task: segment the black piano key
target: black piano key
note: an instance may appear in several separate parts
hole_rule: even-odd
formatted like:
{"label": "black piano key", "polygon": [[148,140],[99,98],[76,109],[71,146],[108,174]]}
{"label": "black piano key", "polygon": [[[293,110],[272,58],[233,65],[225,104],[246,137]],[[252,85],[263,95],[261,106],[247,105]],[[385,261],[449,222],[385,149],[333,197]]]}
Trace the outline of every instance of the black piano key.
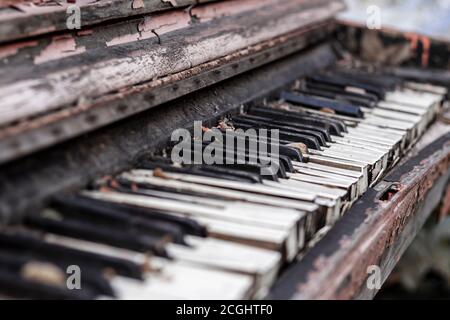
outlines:
{"label": "black piano key", "polygon": [[79,266],[82,271],[82,280],[83,284],[81,290],[89,289],[89,290],[94,292],[98,296],[107,296],[114,297],[115,295],[114,291],[108,281],[103,276],[101,270],[95,270],[87,266],[80,264],[75,260],[70,263],[65,262],[61,259],[48,259],[38,252],[28,253],[0,250],[0,269],[6,269],[15,272],[20,272],[28,263],[49,263],[60,269],[64,275],[68,267],[75,264]]}
{"label": "black piano key", "polygon": [[184,238],[185,234],[179,226],[163,221],[157,221],[154,219],[146,219],[142,217],[128,214],[126,210],[102,206],[95,200],[80,196],[56,196],[51,203],[51,207],[57,209],[62,215],[76,218],[77,219],[86,219],[92,222],[103,225],[109,225],[123,229],[135,230],[144,233],[149,232],[158,236],[163,237],[168,235],[172,238],[174,243],[185,244]]}
{"label": "black piano key", "polygon": [[342,133],[346,133],[348,132],[347,127],[345,123],[339,120],[331,118],[325,114],[313,114],[304,112],[304,116],[302,113],[302,117],[311,121],[316,121],[320,122],[322,121],[326,121],[326,123],[334,124],[338,129],[339,127],[338,131],[341,133],[337,135],[342,137]]}
{"label": "black piano key", "polygon": [[59,245],[47,243],[35,236],[31,236],[28,232],[26,235],[25,232],[12,234],[0,234],[0,249],[5,250],[11,250],[30,254],[34,253],[53,261],[57,260],[69,264],[75,264],[101,270],[110,269],[114,270],[119,275],[136,279],[143,279],[141,266],[137,265],[131,261],[126,260],[74,249]]}
{"label": "black piano key", "polygon": [[168,258],[167,252],[165,251],[164,246],[168,239],[148,234],[145,236],[123,231],[113,228],[92,224],[87,221],[83,221],[72,219],[67,219],[61,221],[49,218],[37,217],[27,217],[26,224],[31,227],[47,232],[61,235],[105,244],[131,250],[142,252],[150,252],[155,255]]}
{"label": "black piano key", "polygon": [[246,182],[255,183],[262,183],[262,179],[260,175],[249,172],[245,172],[247,171],[233,169],[229,167],[225,164],[226,165],[201,165],[199,169],[197,169],[203,172],[209,172],[217,174],[221,174],[222,177],[231,176],[241,177],[247,180]]}
{"label": "black piano key", "polygon": [[28,280],[23,278],[15,272],[0,269],[0,293],[9,297],[24,299],[56,300],[92,300],[96,298],[97,294],[89,289],[77,290],[68,290],[67,288],[47,285],[42,283]]}
{"label": "black piano key", "polygon": [[[321,144],[317,138],[315,134],[308,135],[304,134],[292,133],[281,130],[279,130],[279,139],[282,140],[289,141],[289,143],[303,143],[309,148],[317,150],[321,150]],[[238,128],[247,129],[257,129],[262,127],[258,125],[254,125],[238,121],[232,123]]]}
{"label": "black piano key", "polygon": [[[292,160],[294,161],[303,162],[303,155],[297,150],[293,148],[280,144],[279,143],[280,141],[275,142],[269,137],[262,138],[257,135],[256,136],[252,136],[246,135],[244,139],[255,142],[259,142],[260,141],[269,143],[270,145],[275,147],[279,149],[278,150],[279,154],[287,156]],[[223,130],[222,133],[226,134],[231,137],[238,137],[242,138],[242,135],[236,132],[229,130]]]}
{"label": "black piano key", "polygon": [[363,118],[363,113],[359,107],[349,104],[345,104],[330,100],[318,98],[313,97],[294,93],[290,92],[283,92],[280,98],[286,101],[295,105],[300,105],[306,107],[312,108],[317,110],[328,109],[334,110],[338,114],[358,118]]}
{"label": "black piano key", "polygon": [[[250,163],[251,160],[258,161],[260,168],[265,167],[265,164],[271,163],[275,163],[277,170],[273,171],[271,175],[275,175],[280,178],[287,179],[286,171],[289,170],[289,164],[286,164],[286,159],[281,159],[280,155],[276,158],[269,158],[271,157],[261,155],[257,150],[257,154],[252,154],[247,150],[238,149],[235,145],[234,152],[234,158],[237,163],[237,159],[241,158],[245,159],[245,161]],[[222,149],[222,153],[225,154],[229,151]],[[262,176],[263,179],[267,177]],[[264,161],[261,163],[259,162]]]}
{"label": "black piano key", "polygon": [[[94,199],[88,199],[94,202],[96,202],[98,206],[109,208],[126,212],[130,215],[142,217],[142,218],[157,222],[161,221],[166,222],[173,224],[182,229],[184,233],[195,236],[200,237],[207,237],[207,231],[205,227],[199,224],[195,221],[188,218],[169,215],[165,212],[158,210],[148,208],[144,208],[123,204],[114,203],[106,201]],[[117,180],[121,185],[130,186],[131,188],[131,183],[127,182],[122,179],[118,178]]]}
{"label": "black piano key", "polygon": [[358,94],[348,93],[344,91],[340,92],[334,92],[330,90],[325,90],[312,86],[308,86],[307,88],[300,89],[296,89],[295,92],[301,94],[320,97],[344,103],[352,104],[368,108],[373,108],[376,106],[376,102],[367,99]]}
{"label": "black piano key", "polygon": [[208,166],[196,165],[192,165],[181,167],[174,167],[172,163],[170,165],[165,163],[158,163],[151,161],[141,160],[139,164],[135,167],[138,169],[146,169],[153,170],[157,168],[168,170],[178,173],[196,174],[200,176],[211,177],[229,180],[233,181],[255,183],[261,182],[260,181],[259,177],[250,174],[244,175],[241,173],[234,172],[230,170],[226,172],[222,171],[218,169],[215,170],[210,168],[207,171]]}
{"label": "black piano key", "polygon": [[335,68],[330,71],[331,76],[335,75],[344,78],[348,78],[355,82],[359,82],[368,84],[373,86],[378,87],[384,88],[384,90],[394,90],[397,88],[402,86],[403,82],[401,78],[389,75],[378,73],[371,73],[367,71],[359,69],[351,69]]}
{"label": "black piano key", "polygon": [[[256,142],[261,142],[267,145],[267,154],[261,155],[261,151],[258,144],[258,158],[266,161],[271,160],[268,158],[270,150],[272,145],[268,143],[272,141],[267,139],[259,141],[254,139],[252,139],[245,137],[236,137],[239,140],[245,142],[246,147],[251,141]],[[280,176],[284,178],[286,176],[283,172],[293,172],[293,167],[289,157],[285,156],[279,152],[279,149],[277,157],[280,162],[280,170],[281,168]],[[244,150],[238,147],[238,145],[234,144],[234,151],[237,153],[242,153]],[[234,139],[236,138],[230,135],[225,135],[224,138],[225,146],[229,139]],[[248,147],[244,152],[249,155]]]}
{"label": "black piano key", "polygon": [[316,130],[316,128],[295,128],[286,124],[280,123],[277,124],[272,121],[264,119],[260,117],[258,118],[242,115],[241,116],[233,118],[233,123],[239,125],[244,124],[251,125],[256,128],[261,129],[274,129],[279,131],[279,133],[287,133],[300,134],[308,136],[314,137],[322,147],[326,145],[326,139],[322,132]]}
{"label": "black piano key", "polygon": [[379,101],[380,101],[379,97],[375,94],[368,92],[356,92],[347,90],[346,87],[335,85],[323,83],[316,82],[306,79],[304,85],[302,89],[315,90],[325,93],[332,93],[336,95],[341,95],[350,98],[355,98],[369,104],[373,106]]}
{"label": "black piano key", "polygon": [[221,165],[215,164],[211,166],[216,166],[225,169],[230,169],[234,171],[237,171],[245,173],[250,173],[259,176],[261,181],[265,179],[274,181],[278,181],[278,175],[274,172],[273,171],[272,175],[266,175],[262,176],[261,171],[263,167],[261,164],[249,164],[251,163],[243,164],[239,164],[235,162],[234,163],[224,164]]}
{"label": "black piano key", "polygon": [[288,156],[280,154],[279,157],[280,162],[282,162],[286,172],[293,173],[295,172],[295,170],[292,163],[290,158]]}
{"label": "black piano key", "polygon": [[316,75],[308,77],[308,80],[314,82],[328,84],[342,87],[344,88],[349,86],[361,89],[369,93],[375,94],[379,99],[384,99],[385,93],[385,89],[381,87],[376,86],[352,79],[348,77],[345,77],[337,75]]}
{"label": "black piano key", "polygon": [[258,107],[252,107],[248,112],[253,115],[269,117],[274,119],[278,119],[278,121],[300,123],[307,125],[321,128],[327,130],[328,134],[331,135],[341,136],[343,132],[342,128],[334,122],[327,119],[322,119],[310,117],[307,115],[283,110],[279,110],[270,108]]}
{"label": "black piano key", "polygon": [[[286,176],[285,172],[281,171],[283,170],[281,163],[276,169],[267,166],[258,162],[258,156],[250,162],[249,154],[243,153],[234,152],[234,155],[228,154],[232,152],[227,153],[224,149],[217,148],[216,151],[221,153],[221,157],[223,160],[223,164],[233,169],[242,168],[242,164],[252,173],[256,174],[260,174],[265,167],[266,175],[260,175],[262,179],[265,179],[274,181],[278,181],[278,177]],[[194,147],[191,151],[184,150],[190,158],[191,163],[194,163],[195,156],[197,153],[197,157],[203,157],[203,150],[206,144],[202,144],[202,151],[200,152],[196,151]],[[237,164],[238,158],[238,154],[240,154],[245,163]],[[269,159],[273,162],[279,162],[275,159]]]}

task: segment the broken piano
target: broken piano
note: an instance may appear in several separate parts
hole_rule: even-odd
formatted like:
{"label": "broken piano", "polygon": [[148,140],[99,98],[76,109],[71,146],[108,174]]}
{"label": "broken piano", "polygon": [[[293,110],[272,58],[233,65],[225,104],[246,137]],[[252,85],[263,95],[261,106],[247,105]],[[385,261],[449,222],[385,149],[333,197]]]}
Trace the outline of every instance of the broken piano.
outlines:
{"label": "broken piano", "polygon": [[[372,30],[335,18],[346,6],[339,0],[124,1],[99,1],[53,2],[1,2],[0,33],[0,134],[0,296],[4,298],[71,299],[329,299],[373,298],[377,291],[367,287],[368,267],[379,266],[383,282],[421,227],[436,208],[447,214],[449,201],[450,119],[447,107],[450,44],[441,39],[432,39],[393,30]],[[173,160],[173,133],[183,128],[193,133],[179,162]],[[67,6],[77,5],[81,13],[81,30],[68,30],[65,22]],[[226,161],[208,164],[187,162],[210,150],[214,143],[214,155],[221,155]],[[251,144],[263,141],[279,152],[275,159],[267,159],[267,153],[251,150]],[[71,270],[81,270],[81,290],[69,290]],[[261,174],[264,160],[275,162],[277,169]],[[202,136],[224,136],[224,140],[199,141],[196,132]],[[277,137],[260,135],[264,130],[277,130]],[[230,141],[231,151],[221,147]]]}

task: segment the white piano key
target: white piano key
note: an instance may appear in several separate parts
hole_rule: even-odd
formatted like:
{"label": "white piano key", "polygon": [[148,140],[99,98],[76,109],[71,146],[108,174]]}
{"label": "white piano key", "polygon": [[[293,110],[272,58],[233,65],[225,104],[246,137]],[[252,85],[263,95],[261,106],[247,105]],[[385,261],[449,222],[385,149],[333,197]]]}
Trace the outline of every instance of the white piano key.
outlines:
{"label": "white piano key", "polygon": [[301,163],[295,162],[293,164],[295,169],[299,168],[312,169],[327,175],[330,173],[336,175],[343,177],[349,177],[353,178],[357,181],[358,185],[358,189],[362,192],[366,191],[368,187],[368,181],[362,173],[354,171],[337,168],[311,163]]}
{"label": "white piano key", "polygon": [[[172,180],[168,178],[172,177],[176,178],[171,174],[167,174],[168,179],[164,179],[152,176],[153,172],[150,170],[133,170],[120,176],[124,178],[139,183],[150,183],[154,185],[179,188],[181,190],[191,190],[216,196],[262,204],[275,206],[283,208],[290,208],[308,212],[313,212],[319,208],[313,203],[289,198],[291,195],[297,198],[305,196],[314,201],[314,196],[310,193],[303,195],[288,193],[284,196],[277,190],[265,188],[265,194],[257,194],[251,193],[251,184],[242,184],[244,189],[250,191],[233,190],[225,188],[213,186],[209,184],[201,184],[200,179],[183,179],[179,178]],[[239,184],[235,185],[238,189]],[[262,188],[257,189],[262,191]]]}
{"label": "white piano key", "polygon": [[121,277],[113,277],[110,282],[113,288],[117,293],[119,299],[124,300],[229,300],[238,300],[251,298],[253,289],[252,286],[253,280],[250,275],[239,274],[208,269],[177,262],[167,262],[165,261],[161,263],[160,272],[156,273],[147,274],[146,278],[142,281]]}
{"label": "white piano key", "polygon": [[118,192],[100,192],[90,191],[88,192],[83,192],[84,195],[95,199],[112,202],[162,210],[167,210],[171,214],[188,217],[197,221],[206,226],[210,235],[227,240],[253,244],[261,247],[279,251],[285,247],[289,258],[292,259],[296,252],[292,249],[298,247],[298,236],[300,232],[298,224],[303,216],[299,211],[298,215],[298,219],[293,219],[290,223],[286,221],[284,213],[279,214],[280,224],[276,226],[272,225],[245,217],[245,210],[234,212],[234,216],[230,218],[229,214],[218,214],[211,209],[200,206],[193,206],[185,203],[177,204],[149,197],[117,193]]}
{"label": "white piano key", "polygon": [[419,83],[417,82],[408,81],[404,83],[405,87],[413,90],[418,91],[426,92],[434,94],[436,97],[436,99],[440,98],[442,99],[448,93],[448,89],[444,87],[430,84]]}
{"label": "white piano key", "polygon": [[412,105],[421,107],[426,108],[431,108],[438,100],[436,96],[431,94],[404,89],[392,92],[387,92],[385,98],[386,101],[390,101],[406,105]]}
{"label": "white piano key", "polygon": [[255,279],[255,290],[257,297],[263,297],[276,279],[279,270],[281,266],[281,255],[277,252],[221,240],[210,238],[203,238],[189,237],[187,241],[191,247],[180,246],[175,244],[168,244],[168,253],[177,260],[197,264],[216,269],[233,272],[252,275]]}
{"label": "white piano key", "polygon": [[273,210],[267,209],[266,207],[246,203],[232,202],[222,206],[219,200],[217,206],[212,206],[200,203],[195,204],[184,201],[179,201],[144,195],[139,195],[116,192],[88,192],[83,194],[97,199],[113,201],[115,200],[123,203],[140,205],[166,211],[195,216],[203,216],[208,218],[219,219],[226,221],[234,222],[257,226],[266,227],[283,230],[291,228],[301,217],[301,213],[293,211],[285,211],[280,214],[274,214]]}
{"label": "white piano key", "polygon": [[381,101],[377,103],[377,108],[401,112],[418,115],[420,116],[424,116],[427,114],[428,110],[421,107],[413,106],[407,106],[399,104],[394,102],[385,101]]}
{"label": "white piano key", "polygon": [[[170,256],[178,261],[190,263],[221,270],[253,275],[256,279],[256,285],[261,290],[270,286],[275,279],[282,262],[280,253],[272,251],[234,243],[211,238],[203,238],[188,236],[185,239],[189,246],[184,246],[171,243],[166,244],[166,248]],[[48,233],[43,236],[43,240],[49,243],[63,246],[69,248],[98,254],[130,261],[142,267],[142,270],[146,270],[151,269],[151,264],[152,258],[145,254],[98,243],[61,236]],[[252,256],[252,260],[247,258]]]}

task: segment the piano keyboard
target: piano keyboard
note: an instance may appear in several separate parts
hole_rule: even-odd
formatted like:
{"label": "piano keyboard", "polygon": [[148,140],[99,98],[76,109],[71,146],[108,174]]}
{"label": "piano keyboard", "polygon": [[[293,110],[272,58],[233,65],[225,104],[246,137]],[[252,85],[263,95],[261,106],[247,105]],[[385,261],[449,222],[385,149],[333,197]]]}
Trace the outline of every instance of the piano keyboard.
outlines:
{"label": "piano keyboard", "polygon": [[[269,175],[260,175],[260,163],[224,165],[176,165],[166,156],[154,156],[142,159],[135,168],[112,177],[102,179],[79,193],[55,197],[42,213],[30,215],[21,227],[9,228],[0,234],[0,295],[9,297],[91,299],[234,299],[264,298],[284,265],[300,258],[347,210],[362,194],[400,160],[403,155],[425,131],[436,115],[447,93],[445,88],[427,84],[405,81],[391,76],[367,74],[363,71],[337,68],[297,81],[291,89],[280,94],[279,99],[251,107],[221,120],[215,129],[234,139],[239,137],[254,142],[261,138],[256,134],[243,137],[241,129],[279,129],[279,170]],[[79,266],[82,271],[82,290],[66,290],[66,268],[73,265]],[[233,150],[247,160],[251,155],[247,147]]]}

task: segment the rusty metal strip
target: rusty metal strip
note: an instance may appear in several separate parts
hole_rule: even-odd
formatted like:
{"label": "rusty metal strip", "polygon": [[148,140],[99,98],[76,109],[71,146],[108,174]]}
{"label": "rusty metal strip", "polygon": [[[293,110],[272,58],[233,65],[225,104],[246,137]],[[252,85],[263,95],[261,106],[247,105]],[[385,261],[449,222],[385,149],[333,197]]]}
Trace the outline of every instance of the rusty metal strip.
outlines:
{"label": "rusty metal strip", "polygon": [[369,266],[374,265],[380,266],[384,281],[434,208],[438,205],[450,176],[450,133],[447,133],[400,166],[396,167],[382,182],[367,191],[362,197],[330,231],[302,260],[291,266],[274,287],[270,297],[277,299],[337,299],[372,298],[378,290],[369,290],[366,284]]}

